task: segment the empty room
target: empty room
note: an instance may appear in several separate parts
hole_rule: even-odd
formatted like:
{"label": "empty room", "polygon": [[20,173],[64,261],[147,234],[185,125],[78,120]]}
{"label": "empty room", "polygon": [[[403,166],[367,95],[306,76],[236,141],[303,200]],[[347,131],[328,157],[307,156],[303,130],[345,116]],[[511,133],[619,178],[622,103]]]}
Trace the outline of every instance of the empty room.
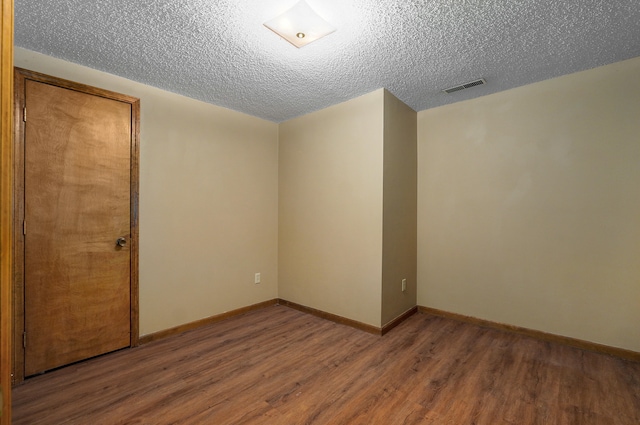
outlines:
{"label": "empty room", "polygon": [[630,425],[640,423],[640,5],[637,1],[337,0],[2,0],[2,126],[0,348],[2,404],[0,424],[382,424],[535,424]]}

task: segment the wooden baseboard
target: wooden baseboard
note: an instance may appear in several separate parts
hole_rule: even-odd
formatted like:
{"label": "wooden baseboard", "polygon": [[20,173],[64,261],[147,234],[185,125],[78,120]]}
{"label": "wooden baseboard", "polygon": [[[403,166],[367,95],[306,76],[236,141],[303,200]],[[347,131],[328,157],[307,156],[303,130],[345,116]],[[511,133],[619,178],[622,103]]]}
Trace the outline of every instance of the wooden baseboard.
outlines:
{"label": "wooden baseboard", "polygon": [[299,311],[313,315],[336,323],[348,326],[376,335],[382,335],[383,330],[381,328],[333,314],[302,305],[282,299],[278,299],[279,304],[295,309]]}
{"label": "wooden baseboard", "polygon": [[244,307],[217,315],[174,327],[169,329],[142,336],[139,339],[139,344],[141,345],[183,333],[203,326],[222,321],[229,318],[255,310],[261,309],[267,307],[277,305],[279,301],[276,299],[271,300]]}
{"label": "wooden baseboard", "polygon": [[382,327],[381,334],[384,335],[414,314],[418,311],[418,307],[415,306],[410,309]]}
{"label": "wooden baseboard", "polygon": [[281,299],[273,299],[210,317],[146,335],[139,337],[139,345],[143,345],[155,341],[176,335],[221,321],[242,314],[252,311],[279,304],[285,306],[328,320],[355,328],[369,333],[381,336],[385,334],[418,311],[418,307],[414,307],[401,315],[384,326],[380,328],[336,315]]}
{"label": "wooden baseboard", "polygon": [[487,320],[422,306],[418,306],[419,313],[429,314],[472,324],[531,337],[536,339],[565,345],[580,349],[609,355],[631,361],[640,362],[640,352],[633,351],[591,342],[574,338],[557,335],[521,327]]}
{"label": "wooden baseboard", "polygon": [[142,345],[227,319],[247,312],[279,304],[309,314],[379,336],[384,335],[417,312],[433,315],[485,327],[518,334],[550,342],[557,343],[585,350],[609,355],[631,361],[640,362],[640,352],[633,351],[591,342],[574,338],[557,335],[521,327],[473,317],[422,306],[413,307],[381,328],[343,317],[282,299],[274,299],[235,310],[140,337],[139,342]]}

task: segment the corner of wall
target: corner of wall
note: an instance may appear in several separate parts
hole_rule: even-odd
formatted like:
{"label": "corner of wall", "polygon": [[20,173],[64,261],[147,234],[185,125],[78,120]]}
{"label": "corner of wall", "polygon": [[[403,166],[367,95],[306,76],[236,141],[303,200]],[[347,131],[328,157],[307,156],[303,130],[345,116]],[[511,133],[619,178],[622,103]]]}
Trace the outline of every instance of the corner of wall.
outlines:
{"label": "corner of wall", "polygon": [[385,89],[384,96],[384,149],[383,182],[383,245],[382,252],[383,258],[381,290],[382,294],[381,311],[381,323],[386,325],[417,305],[417,281],[416,277],[417,261],[417,113]]}

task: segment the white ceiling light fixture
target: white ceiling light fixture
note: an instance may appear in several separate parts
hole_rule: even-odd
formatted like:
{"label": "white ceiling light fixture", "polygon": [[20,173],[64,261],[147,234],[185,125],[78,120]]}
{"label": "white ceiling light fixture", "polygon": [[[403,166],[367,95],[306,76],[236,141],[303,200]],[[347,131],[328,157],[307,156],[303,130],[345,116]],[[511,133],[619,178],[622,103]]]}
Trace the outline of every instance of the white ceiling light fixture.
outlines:
{"label": "white ceiling light fixture", "polygon": [[264,23],[265,26],[298,48],[302,47],[327,35],[337,30],[322,18],[303,0],[281,15]]}

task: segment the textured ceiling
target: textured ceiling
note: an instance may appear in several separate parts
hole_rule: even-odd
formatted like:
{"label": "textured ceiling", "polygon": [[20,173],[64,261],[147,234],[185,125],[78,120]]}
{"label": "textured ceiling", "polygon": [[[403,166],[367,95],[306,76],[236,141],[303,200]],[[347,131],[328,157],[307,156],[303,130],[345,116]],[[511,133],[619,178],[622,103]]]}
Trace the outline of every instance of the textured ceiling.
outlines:
{"label": "textured ceiling", "polygon": [[[296,0],[15,0],[15,44],[22,47],[276,122],[282,121],[333,105],[383,87],[418,111],[634,57],[640,56],[640,0],[421,0],[307,0],[308,4],[338,30],[334,33],[299,50],[261,25],[294,5]],[[478,78],[485,78],[488,84],[448,95],[440,90]]]}

